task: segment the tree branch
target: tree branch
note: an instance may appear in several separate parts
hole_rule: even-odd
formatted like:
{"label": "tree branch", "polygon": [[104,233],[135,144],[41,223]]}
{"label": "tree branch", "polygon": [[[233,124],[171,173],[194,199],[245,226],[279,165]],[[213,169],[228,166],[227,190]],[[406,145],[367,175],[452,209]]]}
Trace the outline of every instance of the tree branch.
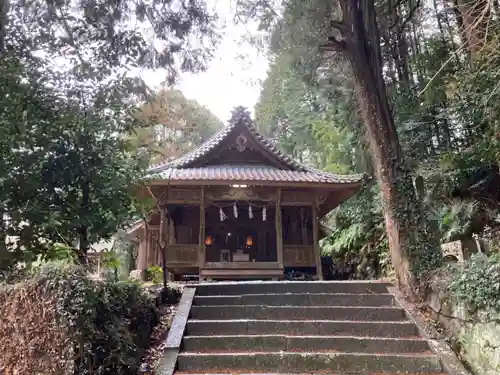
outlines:
{"label": "tree branch", "polygon": [[405,28],[409,21],[410,22],[413,18],[413,17],[418,9],[420,8],[421,4],[421,0],[417,0],[417,1],[414,7],[412,8],[407,16],[403,22],[400,26],[398,32],[398,36],[401,35]]}
{"label": "tree branch", "polygon": [[346,44],[344,40],[340,40],[334,37],[328,37],[328,43],[323,44],[319,46],[320,49],[324,51],[345,52],[346,50]]}
{"label": "tree branch", "polygon": [[70,42],[70,44],[73,48],[79,60],[81,65],[85,64],[84,63],[84,60],[79,48],[78,48],[72,31],[69,25],[67,20],[66,15],[63,10],[61,4],[57,5],[56,3],[56,6],[60,13],[60,19],[62,22]]}
{"label": "tree branch", "polygon": [[347,25],[342,21],[335,20],[331,20],[330,22],[330,26],[342,32],[348,31],[347,30]]}
{"label": "tree branch", "polygon": [[[397,25],[401,20],[400,14],[396,14],[396,18],[393,23],[389,25],[388,29],[391,30],[397,26],[398,28],[397,33],[398,34],[402,33],[407,24],[413,17],[416,12],[420,7],[422,5],[421,0],[417,0],[415,5],[410,9],[409,13],[404,19],[404,20],[401,25]],[[402,1],[398,1],[397,3],[393,5],[392,9],[396,8],[402,5]]]}

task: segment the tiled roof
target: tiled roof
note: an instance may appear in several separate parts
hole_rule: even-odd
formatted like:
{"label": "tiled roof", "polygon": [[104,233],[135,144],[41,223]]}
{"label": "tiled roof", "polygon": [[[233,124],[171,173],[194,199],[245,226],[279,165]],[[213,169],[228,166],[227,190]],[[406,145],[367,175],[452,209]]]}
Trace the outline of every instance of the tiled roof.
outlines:
{"label": "tiled roof", "polygon": [[209,181],[214,180],[260,182],[298,182],[327,183],[346,184],[359,182],[363,179],[363,175],[350,175],[346,176],[314,171],[307,171],[287,170],[266,166],[228,166],[211,166],[195,168],[169,168],[156,174],[156,178],[174,181]]}
{"label": "tiled roof", "polygon": [[[233,113],[228,125],[197,148],[183,156],[173,161],[153,166],[149,169],[150,177],[163,180],[186,181],[209,180],[245,181],[304,182],[341,184],[360,183],[365,175],[338,175],[316,170],[298,163],[283,153],[272,143],[258,133],[248,113],[239,107]],[[271,155],[280,161],[286,169],[282,169],[271,166],[225,165],[196,167],[192,165],[201,160],[228,138],[232,132],[236,130],[241,131],[242,126],[246,128],[255,140]]]}

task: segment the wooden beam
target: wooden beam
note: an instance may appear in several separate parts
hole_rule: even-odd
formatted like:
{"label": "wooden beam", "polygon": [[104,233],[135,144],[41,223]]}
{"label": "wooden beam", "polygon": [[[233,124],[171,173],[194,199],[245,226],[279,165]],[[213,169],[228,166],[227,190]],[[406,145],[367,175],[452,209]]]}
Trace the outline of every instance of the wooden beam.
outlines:
{"label": "wooden beam", "polygon": [[163,207],[160,207],[160,220],[159,237],[158,244],[159,242],[158,250],[161,254],[161,259],[163,274],[163,287],[166,288],[168,280],[167,261],[167,246],[168,240],[164,237],[168,236],[170,222],[170,218],[165,219],[165,214],[169,212],[164,211]]}
{"label": "wooden beam", "polygon": [[204,265],[206,257],[205,236],[205,190],[204,186],[201,186],[200,208],[200,217],[199,222],[200,220],[199,231],[199,244],[198,261],[198,265],[200,272]]}
{"label": "wooden beam", "polygon": [[144,268],[146,271],[149,267],[149,261],[151,249],[150,236],[150,229],[149,225],[145,222],[144,237],[144,242],[145,240],[144,249],[145,254],[144,257]]}
{"label": "wooden beam", "polygon": [[240,200],[247,201],[256,200],[270,202],[276,201],[276,189],[257,187],[251,187],[239,188],[224,186],[225,187],[216,186],[206,188],[205,197],[207,201],[229,200],[231,201]]}
{"label": "wooden beam", "polygon": [[283,233],[282,226],[281,203],[281,189],[277,190],[276,210],[276,214],[275,223],[276,227],[277,247],[277,255],[278,267],[282,270],[284,266],[283,259]]}
{"label": "wooden beam", "polygon": [[319,243],[319,226],[318,219],[317,206],[316,201],[312,208],[313,231],[313,241],[314,251],[316,266],[316,273],[319,280],[323,279],[321,263],[321,257]]}
{"label": "wooden beam", "polygon": [[140,230],[144,233],[140,236],[140,239],[138,253],[138,257],[137,261],[136,268],[137,269],[141,270],[141,272],[147,269],[147,234],[146,236],[147,225],[144,225],[142,229]]}

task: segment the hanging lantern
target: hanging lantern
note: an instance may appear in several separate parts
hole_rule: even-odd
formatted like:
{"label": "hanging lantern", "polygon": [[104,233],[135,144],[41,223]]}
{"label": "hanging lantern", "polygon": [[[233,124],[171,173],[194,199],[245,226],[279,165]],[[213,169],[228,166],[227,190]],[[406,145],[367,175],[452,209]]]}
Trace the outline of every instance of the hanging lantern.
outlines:
{"label": "hanging lantern", "polygon": [[266,221],[267,217],[267,210],[265,206],[262,211],[262,220],[265,221]]}
{"label": "hanging lantern", "polygon": [[214,242],[214,240],[212,236],[211,235],[207,235],[205,239],[205,245],[207,246],[211,246]]}
{"label": "hanging lantern", "polygon": [[253,218],[253,214],[252,207],[253,206],[249,205],[249,218],[251,219]]}
{"label": "hanging lantern", "polygon": [[246,246],[253,246],[253,239],[251,235],[248,235],[246,239]]}

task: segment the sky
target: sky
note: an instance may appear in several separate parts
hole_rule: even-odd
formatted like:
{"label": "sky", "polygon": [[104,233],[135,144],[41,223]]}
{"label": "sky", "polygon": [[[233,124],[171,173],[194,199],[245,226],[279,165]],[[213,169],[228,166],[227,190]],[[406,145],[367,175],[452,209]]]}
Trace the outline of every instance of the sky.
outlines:
{"label": "sky", "polygon": [[[252,113],[259,96],[261,81],[265,79],[268,67],[268,61],[264,52],[242,40],[245,36],[256,31],[256,24],[235,25],[233,20],[235,5],[235,0],[208,0],[209,7],[217,12],[224,27],[222,39],[215,53],[215,58],[209,62],[208,68],[205,72],[194,74],[182,74],[177,85],[187,98],[195,100],[209,109],[224,122],[228,121],[232,108],[241,105],[248,107]],[[143,77],[150,87],[158,87],[158,75],[153,72],[146,72]]]}

